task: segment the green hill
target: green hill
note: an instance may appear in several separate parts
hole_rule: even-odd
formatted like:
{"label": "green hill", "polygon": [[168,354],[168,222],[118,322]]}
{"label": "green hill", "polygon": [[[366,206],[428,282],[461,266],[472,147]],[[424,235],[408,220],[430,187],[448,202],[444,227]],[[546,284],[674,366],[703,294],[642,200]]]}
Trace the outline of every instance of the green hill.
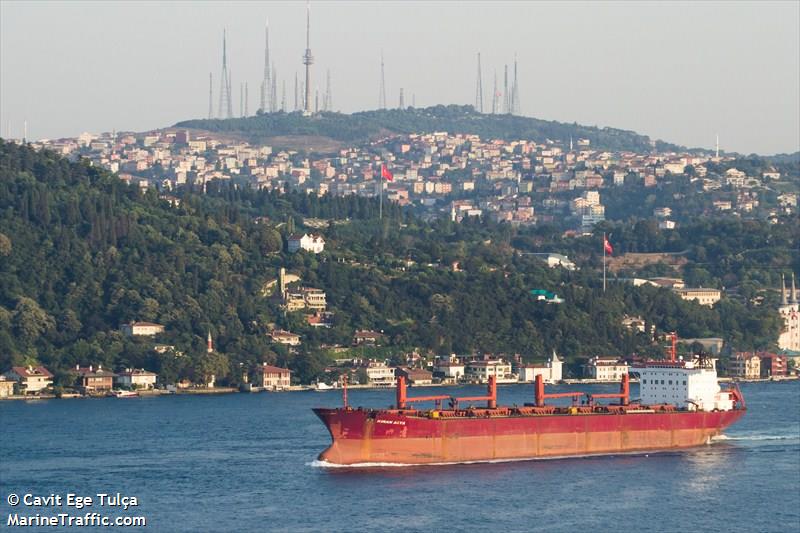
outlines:
{"label": "green hill", "polygon": [[[774,309],[775,293],[763,305],[726,299],[712,310],[681,299],[668,290],[613,282],[604,294],[599,279],[598,236],[570,240],[548,227],[520,228],[478,220],[422,222],[393,204],[384,206],[384,220],[378,221],[376,200],[245,190],[212,181],[204,195],[185,188],[175,193],[181,204],[175,207],[152,190],[143,192],[102,169],[0,140],[0,371],[17,364],[46,364],[65,383],[67,370],[77,365],[100,364],[115,369],[136,366],[156,371],[166,380],[216,373],[222,383],[237,384],[243,368],[259,361],[289,366],[304,383],[317,378],[330,360],[324,345],[350,345],[354,329],[384,330],[386,341],[380,355],[395,358],[414,349],[430,354],[498,352],[541,358],[555,350],[573,363],[579,357],[601,354],[658,353],[662,349],[647,336],[621,327],[624,314],[642,316],[659,331],[677,331],[683,337],[722,336],[741,348],[768,347],[781,327]],[[759,285],[774,286],[780,274],[796,264],[797,227],[753,222],[707,220],[670,233],[668,239],[654,227],[612,227],[619,251],[688,250],[687,280],[741,285],[754,298]],[[331,329],[309,327],[302,312],[286,313],[261,290],[282,265],[308,285],[325,290],[334,319]],[[283,239],[309,216],[330,221],[323,229],[327,249],[320,255],[286,254]],[[516,253],[522,250],[567,252],[582,267],[577,273],[548,268],[536,258]],[[119,326],[134,319],[162,323],[167,331],[155,339],[123,337]],[[295,352],[270,343],[266,334],[274,326],[300,333],[304,344]],[[550,306],[529,296],[532,288],[548,290],[565,301]],[[173,345],[182,356],[155,353],[154,343]],[[207,356],[203,342],[211,330],[218,352]]]}
{"label": "green hill", "polygon": [[[201,119],[179,122],[176,127],[191,128],[240,136],[253,143],[268,142],[276,137],[293,136],[310,136],[323,137],[347,143],[358,143],[393,133],[400,134],[446,131],[452,133],[476,134],[487,139],[493,138],[511,140],[524,139],[542,142],[548,139],[567,143],[571,140],[588,139],[592,146],[610,150],[625,150],[646,152],[652,149],[649,137],[621,129],[593,127],[542,120],[531,117],[477,113],[472,106],[439,106],[417,109],[411,108],[368,111],[349,114],[325,112],[306,118],[300,112],[263,114],[244,118],[222,119]],[[678,149],[682,147],[657,141],[658,149]]]}

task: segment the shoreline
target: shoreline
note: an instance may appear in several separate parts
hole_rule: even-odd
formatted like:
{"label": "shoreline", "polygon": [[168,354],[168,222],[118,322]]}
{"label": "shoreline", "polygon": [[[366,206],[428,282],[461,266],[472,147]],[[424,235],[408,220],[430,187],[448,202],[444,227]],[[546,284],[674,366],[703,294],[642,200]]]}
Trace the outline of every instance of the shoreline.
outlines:
{"label": "shoreline", "polygon": [[[322,390],[318,390],[309,385],[295,385],[284,389],[274,390],[269,389],[255,390],[242,390],[237,387],[230,387],[183,389],[179,389],[173,392],[162,389],[154,389],[137,391],[137,395],[120,399],[141,398],[180,395],[218,395],[240,393],[247,394],[270,393],[307,392],[341,392],[343,388],[334,388]],[[13,395],[0,397],[0,401],[31,401],[81,399],[109,398],[114,396],[106,395],[83,395],[75,393],[67,393],[60,396],[51,393],[40,395]],[[748,379],[727,377],[721,377],[717,380],[721,383],[777,383],[799,381],[800,376],[787,376],[785,377]],[[552,385],[575,385],[618,384],[618,381],[607,381],[588,379],[566,379]],[[394,390],[394,385],[353,384],[347,386],[348,390]],[[469,385],[486,385],[479,383],[433,383],[429,384],[413,385],[409,388],[428,388],[455,387]],[[519,382],[498,383],[498,386],[532,385],[533,381]],[[631,384],[639,381],[631,379]]]}

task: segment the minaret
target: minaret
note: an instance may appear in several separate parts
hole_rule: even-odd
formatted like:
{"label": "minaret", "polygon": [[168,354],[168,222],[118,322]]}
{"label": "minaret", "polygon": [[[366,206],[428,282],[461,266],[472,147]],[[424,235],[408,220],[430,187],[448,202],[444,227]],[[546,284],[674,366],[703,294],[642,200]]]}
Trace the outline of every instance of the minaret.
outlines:
{"label": "minaret", "polygon": [[303,63],[306,67],[305,84],[305,102],[304,115],[311,115],[311,66],[313,63],[313,56],[310,47],[310,2],[307,6],[307,45],[303,59]]}
{"label": "minaret", "polygon": [[266,112],[272,108],[269,101],[269,91],[271,90],[270,73],[269,41],[269,23],[267,18],[265,30],[265,48],[264,71],[261,87],[261,95],[260,108],[262,112]]}
{"label": "minaret", "polygon": [[781,290],[781,305],[784,306],[788,305],[788,301],[784,274],[781,274],[781,281],[782,285]]}
{"label": "minaret", "polygon": [[791,298],[790,303],[793,304],[798,304],[798,296],[796,287],[795,282],[795,275],[793,271],[792,275],[792,279]]}
{"label": "minaret", "polygon": [[213,345],[212,336],[210,330],[208,331],[207,342],[207,353],[211,353],[215,350],[213,350]]}
{"label": "minaret", "polygon": [[715,156],[716,159],[719,159],[719,134],[716,134]]}

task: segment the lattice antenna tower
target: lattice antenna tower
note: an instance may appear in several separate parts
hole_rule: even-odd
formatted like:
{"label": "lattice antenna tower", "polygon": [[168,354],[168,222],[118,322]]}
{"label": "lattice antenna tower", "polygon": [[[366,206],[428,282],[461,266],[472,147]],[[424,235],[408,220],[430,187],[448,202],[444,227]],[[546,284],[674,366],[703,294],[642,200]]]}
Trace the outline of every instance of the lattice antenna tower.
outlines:
{"label": "lattice antenna tower", "polygon": [[384,61],[383,52],[381,52],[380,75],[380,81],[379,104],[379,109],[386,109],[386,93],[385,78]]}
{"label": "lattice antenna tower", "polygon": [[213,119],[213,75],[210,71],[209,75],[209,79],[208,102],[208,119]]}
{"label": "lattice antenna tower", "polygon": [[271,87],[270,74],[270,62],[269,39],[269,20],[267,19],[265,30],[265,41],[264,64],[264,71],[260,91],[260,108],[263,112],[267,112],[270,108],[269,93]]}
{"label": "lattice antenna tower", "polygon": [[327,69],[326,74],[326,89],[323,106],[325,111],[332,111],[332,95],[331,78],[330,69]]}
{"label": "lattice antenna tower", "polygon": [[504,113],[506,114],[510,113],[510,100],[509,96],[508,75],[508,67],[507,63],[504,67],[504,90],[503,94],[504,100]]}
{"label": "lattice antenna tower", "polygon": [[475,110],[479,112],[479,113],[483,113],[483,97],[482,78],[481,59],[481,55],[479,51],[477,54],[477,74],[476,89]]}
{"label": "lattice antenna tower", "polygon": [[497,82],[497,73],[495,68],[494,72],[493,81],[492,105],[492,114],[496,114],[498,111],[498,105],[499,101],[498,100],[499,96]]}
{"label": "lattice antenna tower", "polygon": [[222,70],[220,84],[220,93],[218,115],[221,118],[232,118],[233,114],[233,110],[231,92],[230,75],[227,64],[226,37],[226,31],[223,29],[223,51]]}

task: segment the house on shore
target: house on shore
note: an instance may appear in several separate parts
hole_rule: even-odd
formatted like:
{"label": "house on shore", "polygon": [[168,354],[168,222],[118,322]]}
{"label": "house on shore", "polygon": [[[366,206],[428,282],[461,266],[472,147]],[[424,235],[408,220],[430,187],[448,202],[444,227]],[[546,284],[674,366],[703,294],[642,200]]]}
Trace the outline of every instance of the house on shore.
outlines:
{"label": "house on shore", "polygon": [[284,368],[273,366],[264,363],[253,368],[252,376],[252,386],[270,390],[284,389],[290,387],[291,383],[291,370]]}
{"label": "house on shore", "polygon": [[134,389],[154,389],[157,379],[157,374],[143,369],[128,368],[114,376],[114,380],[118,386]]}
{"label": "house on shore", "polygon": [[34,366],[16,366],[4,374],[6,379],[15,383],[14,387],[16,393],[22,395],[39,393],[51,387],[53,383],[53,375],[49,370],[42,366],[32,367]]}
{"label": "house on shore", "polygon": [[395,369],[395,377],[403,377],[408,384],[413,385],[430,385],[433,381],[433,376],[431,372],[423,369],[419,369],[400,367]]}
{"label": "house on shore", "polygon": [[115,374],[99,365],[95,367],[92,365],[85,367],[76,366],[75,371],[77,376],[76,387],[86,394],[108,391],[112,390]]}
{"label": "house on shore", "polygon": [[14,389],[16,382],[13,381],[5,377],[5,375],[0,375],[0,398],[8,397],[14,395]]}

